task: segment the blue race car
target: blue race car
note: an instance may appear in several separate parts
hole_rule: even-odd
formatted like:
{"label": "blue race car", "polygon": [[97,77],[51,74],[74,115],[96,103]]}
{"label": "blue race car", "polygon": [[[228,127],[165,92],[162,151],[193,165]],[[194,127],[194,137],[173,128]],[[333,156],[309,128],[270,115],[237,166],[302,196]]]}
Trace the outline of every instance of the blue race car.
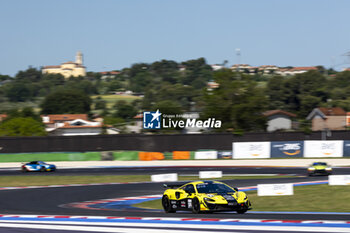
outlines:
{"label": "blue race car", "polygon": [[52,164],[48,164],[42,161],[33,161],[22,165],[21,170],[22,168],[22,172],[37,171],[54,171],[56,170],[56,166]]}

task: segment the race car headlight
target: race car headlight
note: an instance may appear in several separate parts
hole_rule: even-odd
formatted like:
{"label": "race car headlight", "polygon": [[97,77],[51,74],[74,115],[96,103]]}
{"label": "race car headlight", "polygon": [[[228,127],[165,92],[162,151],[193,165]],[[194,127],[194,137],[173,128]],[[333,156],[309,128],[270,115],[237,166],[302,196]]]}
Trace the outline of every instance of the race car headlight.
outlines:
{"label": "race car headlight", "polygon": [[209,202],[214,202],[216,201],[210,198],[204,198],[204,201]]}
{"label": "race car headlight", "polygon": [[328,167],[324,170],[331,171],[333,169],[330,167]]}
{"label": "race car headlight", "polygon": [[309,167],[308,170],[315,170],[315,168],[311,167]]}

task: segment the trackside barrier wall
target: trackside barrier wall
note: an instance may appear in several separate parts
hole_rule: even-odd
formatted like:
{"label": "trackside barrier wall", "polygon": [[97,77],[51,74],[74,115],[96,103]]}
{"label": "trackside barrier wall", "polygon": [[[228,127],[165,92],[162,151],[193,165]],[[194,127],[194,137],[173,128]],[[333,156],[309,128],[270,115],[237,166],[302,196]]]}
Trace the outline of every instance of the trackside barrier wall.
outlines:
{"label": "trackside barrier wall", "polygon": [[350,157],[350,140],[344,140],[343,151],[343,156],[346,157]]}
{"label": "trackside barrier wall", "polygon": [[172,158],[175,160],[186,160],[190,159],[190,151],[173,151]]}
{"label": "trackside barrier wall", "polygon": [[118,152],[113,152],[114,160],[126,161],[139,160],[138,151],[122,151]]}
{"label": "trackside barrier wall", "polygon": [[289,158],[294,157],[317,158],[337,158],[345,156],[349,156],[350,149],[350,145],[349,141],[337,140],[308,140],[304,141],[295,141],[263,142],[233,142],[233,159],[249,159],[272,158]]}
{"label": "trackside barrier wall", "polygon": [[236,142],[238,143],[233,143],[233,158],[236,159],[261,159],[270,158],[270,151],[271,143],[269,142]]}
{"label": "trackside barrier wall", "polygon": [[207,151],[196,151],[195,154],[195,159],[217,159],[218,157],[218,152],[214,150],[211,150]]}
{"label": "trackside barrier wall", "polygon": [[219,151],[218,154],[218,159],[232,159],[232,151]]}
{"label": "trackside barrier wall", "polygon": [[164,160],[164,154],[159,152],[139,152],[139,160],[145,161],[160,160]]}
{"label": "trackside barrier wall", "polygon": [[343,157],[343,141],[339,140],[335,140],[329,141],[323,140],[325,141],[304,141],[304,146],[305,144],[304,151],[304,157],[308,157],[306,158],[313,157]]}
{"label": "trackside barrier wall", "polygon": [[[137,134],[102,135],[80,136],[59,136],[37,137],[0,137],[0,154],[13,153],[51,152],[59,152],[114,151],[144,151],[148,152],[181,151],[195,151],[205,148],[209,148],[219,151],[232,151],[232,142],[259,142],[263,141],[268,142],[322,140],[322,132],[313,132],[310,134],[305,134],[301,132],[276,132],[274,133],[246,133],[243,135],[237,135],[230,133],[200,134],[187,134],[165,135],[157,134],[153,135]],[[350,131],[333,131],[329,138],[327,135],[327,140],[345,140],[345,144],[344,156],[350,156],[348,149],[350,138]]]}
{"label": "trackside barrier wall", "polygon": [[274,158],[294,158],[303,157],[304,151],[304,142],[302,141],[282,141],[280,142],[271,142],[271,157]]}

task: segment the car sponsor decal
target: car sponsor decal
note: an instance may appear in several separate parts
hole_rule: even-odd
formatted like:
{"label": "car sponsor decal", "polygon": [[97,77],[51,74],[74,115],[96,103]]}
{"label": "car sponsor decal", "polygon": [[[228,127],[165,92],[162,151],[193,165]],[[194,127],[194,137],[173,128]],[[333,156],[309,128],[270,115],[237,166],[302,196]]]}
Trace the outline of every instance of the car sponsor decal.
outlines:
{"label": "car sponsor decal", "polygon": [[187,200],[188,208],[192,208],[192,199],[189,199]]}
{"label": "car sponsor decal", "polygon": [[233,196],[229,195],[222,195],[222,197],[226,199],[228,201],[236,200],[235,199]]}

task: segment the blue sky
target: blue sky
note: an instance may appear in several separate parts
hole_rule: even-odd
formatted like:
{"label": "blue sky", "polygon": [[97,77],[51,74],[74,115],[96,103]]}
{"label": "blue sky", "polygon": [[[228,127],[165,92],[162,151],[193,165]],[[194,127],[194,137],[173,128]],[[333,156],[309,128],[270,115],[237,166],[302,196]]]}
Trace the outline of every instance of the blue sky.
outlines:
{"label": "blue sky", "polygon": [[76,51],[81,50],[84,55],[84,63],[89,71],[100,71],[121,69],[140,62],[150,63],[163,59],[174,60],[178,62],[204,57],[210,65],[228,60],[230,65],[237,63],[236,48],[241,48],[241,62],[253,65],[303,66],[322,65],[339,69],[350,66],[350,60],[341,55],[350,51],[350,32],[349,28],[350,16],[350,0],[244,0],[240,1],[228,0],[78,0],[0,0],[0,74],[12,75],[31,66],[36,67],[47,65],[56,65],[74,59]]}

